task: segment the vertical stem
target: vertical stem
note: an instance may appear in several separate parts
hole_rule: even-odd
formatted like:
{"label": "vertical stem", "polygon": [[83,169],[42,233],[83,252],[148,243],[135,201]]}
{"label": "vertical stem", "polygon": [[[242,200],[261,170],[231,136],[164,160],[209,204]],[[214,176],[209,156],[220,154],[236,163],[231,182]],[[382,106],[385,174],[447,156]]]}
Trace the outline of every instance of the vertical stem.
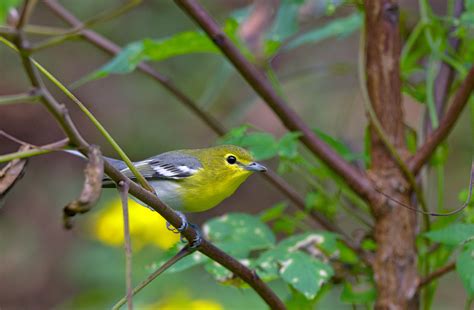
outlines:
{"label": "vertical stem", "polygon": [[132,278],[132,252],[131,243],[129,222],[128,199],[129,183],[125,181],[119,181],[117,188],[120,194],[122,205],[123,216],[124,238],[125,256],[126,266],[125,270],[126,286],[126,297],[128,309],[131,310],[133,309],[133,304],[132,299],[133,295]]}
{"label": "vertical stem", "polygon": [[[396,149],[403,159],[407,157],[404,135],[404,119],[401,103],[401,87],[399,67],[400,51],[400,39],[398,19],[399,15],[397,0],[365,0],[366,13],[365,18],[365,41],[367,88],[371,105],[389,141]],[[377,249],[373,265],[374,271],[374,276],[378,293],[376,308],[383,309],[415,309],[418,304],[418,297],[416,291],[418,281],[415,244],[416,230],[416,213],[409,210],[397,208],[387,200],[381,199],[373,199],[370,204],[376,220],[374,235],[377,243]],[[403,173],[383,142],[377,134],[373,124],[371,124],[371,177],[381,191],[402,202],[409,203],[411,189]]]}

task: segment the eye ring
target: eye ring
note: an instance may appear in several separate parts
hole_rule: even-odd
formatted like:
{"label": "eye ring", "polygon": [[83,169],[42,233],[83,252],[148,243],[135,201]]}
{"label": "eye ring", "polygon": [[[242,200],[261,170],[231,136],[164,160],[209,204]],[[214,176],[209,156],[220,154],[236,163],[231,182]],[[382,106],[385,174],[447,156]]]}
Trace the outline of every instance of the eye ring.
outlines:
{"label": "eye ring", "polygon": [[237,161],[236,157],[232,155],[231,155],[227,157],[226,160],[229,164],[235,164]]}

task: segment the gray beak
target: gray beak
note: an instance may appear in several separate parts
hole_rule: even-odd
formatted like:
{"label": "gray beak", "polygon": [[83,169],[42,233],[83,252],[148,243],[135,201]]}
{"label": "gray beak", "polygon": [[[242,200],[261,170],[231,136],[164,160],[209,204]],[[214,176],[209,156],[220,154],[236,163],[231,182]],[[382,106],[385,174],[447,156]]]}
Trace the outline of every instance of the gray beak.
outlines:
{"label": "gray beak", "polygon": [[245,166],[245,169],[249,171],[258,172],[265,172],[267,171],[266,167],[256,162],[253,162]]}

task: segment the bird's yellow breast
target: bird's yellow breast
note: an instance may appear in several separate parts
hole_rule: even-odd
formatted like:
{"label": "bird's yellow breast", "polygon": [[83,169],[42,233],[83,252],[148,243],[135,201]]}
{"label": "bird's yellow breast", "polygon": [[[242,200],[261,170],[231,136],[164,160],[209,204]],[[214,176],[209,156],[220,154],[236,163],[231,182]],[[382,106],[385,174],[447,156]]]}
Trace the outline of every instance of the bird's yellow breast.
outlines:
{"label": "bird's yellow breast", "polygon": [[[205,171],[202,171],[180,182],[179,192],[183,193],[181,211],[186,212],[199,212],[207,210],[214,207],[228,197],[233,194],[238,187],[251,175],[251,173],[243,170],[244,171],[232,171],[232,175],[211,175]],[[209,180],[213,180],[212,185],[210,187]]]}

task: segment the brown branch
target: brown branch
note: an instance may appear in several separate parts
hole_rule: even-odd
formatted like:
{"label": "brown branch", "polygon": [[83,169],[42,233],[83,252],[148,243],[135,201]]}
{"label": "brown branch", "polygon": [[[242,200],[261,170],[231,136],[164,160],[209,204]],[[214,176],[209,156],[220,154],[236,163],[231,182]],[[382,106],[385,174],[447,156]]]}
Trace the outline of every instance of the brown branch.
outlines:
{"label": "brown branch", "polygon": [[446,274],[454,270],[455,268],[455,262],[452,262],[447,265],[427,275],[425,278],[421,279],[418,285],[418,290],[429,284],[433,281]]}
{"label": "brown branch", "polygon": [[[32,61],[25,52],[25,47],[27,43],[24,39],[21,30],[15,37],[15,43],[20,51],[21,59],[29,79],[32,85],[42,90],[42,95],[41,100],[47,109],[54,117],[70,140],[71,144],[84,154],[87,154],[90,146],[84,139],[73,122],[66,107],[57,102],[45,86]],[[207,241],[203,240],[198,250],[231,271],[252,287],[272,309],[284,309],[285,307],[283,303],[273,291],[252,271],[235,259],[222,251]],[[128,192],[152,208],[165,218],[172,225],[178,228],[181,224],[181,218],[170,208],[163,203],[153,194],[132,181],[121,173],[106,161],[104,163],[104,170],[109,177],[117,183],[121,181],[129,182],[130,187]],[[182,235],[190,242],[195,239],[198,233],[189,225]]]}
{"label": "brown branch", "polygon": [[15,25],[16,29],[22,29],[27,23],[36,5],[38,0],[26,0],[22,8],[19,19],[17,24]]}
{"label": "brown branch", "polygon": [[[158,82],[167,90],[196,115],[218,135],[223,135],[228,131],[220,122],[198,106],[192,99],[187,96],[180,90],[166,77],[159,73],[146,63],[143,62],[138,65],[138,69]],[[260,174],[263,177],[280,191],[294,203],[299,209],[304,210],[306,209],[304,200],[298,192],[280,176],[269,169],[266,174]],[[121,52],[121,48],[109,40],[91,30],[82,30],[82,35],[85,39],[106,52],[115,55]],[[45,0],[44,3],[59,17],[74,27],[80,27],[82,22],[54,0]],[[310,210],[310,216],[323,227],[328,230],[345,235],[345,233],[336,225],[332,223],[325,217],[315,210]]]}
{"label": "brown branch", "polygon": [[438,146],[441,144],[451,131],[456,123],[464,108],[468,103],[470,95],[474,88],[474,67],[471,67],[465,79],[459,87],[447,112],[441,121],[439,127],[434,130],[430,136],[428,136],[424,144],[419,148],[414,156],[409,160],[408,165],[411,171],[415,174],[419,172],[421,168],[429,159]]}
{"label": "brown branch", "polygon": [[357,169],[342,158],[326,144],[318,138],[311,129],[288,105],[284,100],[277,95],[268,81],[257,68],[246,59],[213,19],[195,0],[175,0],[175,3],[201,27],[208,35],[216,45],[233,64],[249,84],[270,107],[284,124],[288,130],[301,132],[300,140],[317,156],[324,162],[334,171],[343,178],[350,188],[360,196],[367,200],[376,193],[373,190],[371,182],[363,172]]}

